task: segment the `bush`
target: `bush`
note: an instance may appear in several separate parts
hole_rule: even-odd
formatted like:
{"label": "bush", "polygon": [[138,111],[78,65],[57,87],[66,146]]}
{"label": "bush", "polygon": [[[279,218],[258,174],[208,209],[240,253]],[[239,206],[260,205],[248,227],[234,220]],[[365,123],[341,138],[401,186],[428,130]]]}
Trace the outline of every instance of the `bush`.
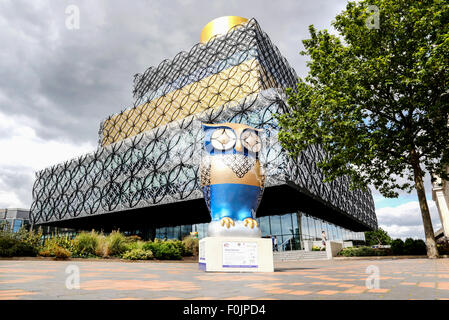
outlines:
{"label": "bush", "polygon": [[402,255],[404,252],[404,242],[400,239],[396,239],[391,242],[391,249],[393,254],[396,255]]}
{"label": "bush", "polygon": [[404,254],[407,255],[425,255],[427,251],[426,245],[424,241],[419,239],[418,240],[410,239],[412,238],[407,238],[404,243]]}
{"label": "bush", "polygon": [[107,243],[108,247],[107,252],[108,250],[108,255],[113,256],[119,256],[123,254],[127,249],[126,243],[127,243],[126,239],[124,235],[118,231],[113,231],[112,233],[107,236]]}
{"label": "bush", "polygon": [[78,256],[83,257],[95,256],[97,252],[97,247],[100,241],[100,236],[93,231],[89,233],[87,232],[83,232],[78,235],[74,240],[74,254]]}
{"label": "bush", "polygon": [[182,256],[187,256],[192,255],[187,249],[182,241],[178,240],[168,240],[167,243],[171,243],[175,248],[177,248],[181,255]]}
{"label": "bush", "polygon": [[136,260],[146,260],[153,259],[153,253],[149,250],[145,250],[137,248],[138,249],[133,249],[124,253],[122,256],[123,259]]}
{"label": "bush", "polygon": [[13,237],[7,235],[7,234],[4,234],[0,235],[0,256],[3,257],[11,257],[12,255],[12,253],[11,248],[18,243],[18,240],[13,238]]}
{"label": "bush", "polygon": [[36,256],[39,250],[39,244],[34,241],[35,236],[33,232],[30,233],[26,231],[22,233],[14,233],[7,231],[2,231],[0,234],[0,256],[3,257],[26,256]]}
{"label": "bush", "polygon": [[137,235],[132,235],[125,237],[125,241],[128,243],[130,243],[137,242],[143,240]]}
{"label": "bush", "polygon": [[445,242],[443,243],[437,244],[437,248],[440,255],[449,255],[449,242]]}
{"label": "bush", "polygon": [[198,256],[199,248],[199,240],[190,236],[186,236],[182,241],[186,250],[186,255],[189,255]]}
{"label": "bush", "polygon": [[159,252],[158,256],[155,255],[157,259],[164,260],[181,260],[182,258],[182,253],[180,249],[173,243],[169,242],[164,242],[159,245]]}
{"label": "bush", "polygon": [[352,247],[344,248],[341,252],[340,250],[339,255],[348,257],[355,256],[373,256],[377,255],[376,250],[372,248],[363,246],[365,247]]}
{"label": "bush", "polygon": [[143,241],[137,240],[139,241],[134,241],[125,243],[125,252],[128,251],[130,251],[136,249],[143,249],[143,245],[146,243]]}
{"label": "bush", "polygon": [[74,246],[75,248],[74,241],[67,236],[64,236],[52,235],[52,237],[46,240],[45,241],[43,246],[44,248],[48,248],[58,246],[67,250],[71,252],[75,250]]}
{"label": "bush", "polygon": [[98,241],[95,252],[95,255],[100,257],[104,257],[104,258],[109,256],[109,247],[108,242],[105,236],[104,235],[100,235],[98,238]]}
{"label": "bush", "polygon": [[68,250],[59,246],[56,246],[54,249],[53,254],[56,259],[60,259],[64,260],[70,258],[71,256],[71,252]]}
{"label": "bush", "polygon": [[57,240],[53,239],[50,239],[50,240],[46,242],[46,244],[44,248],[40,250],[39,255],[45,257],[55,257],[56,259],[60,259],[64,260],[70,258],[72,254],[71,253],[70,251],[62,247],[57,244]]}
{"label": "bush", "polygon": [[426,255],[427,250],[426,245],[424,241],[420,239],[415,240],[411,238],[407,238],[404,243],[401,239],[396,239],[392,241],[391,246],[392,253],[395,255]]}
{"label": "bush", "polygon": [[162,241],[155,240],[154,242],[149,242],[145,243],[142,247],[143,250],[149,250],[153,253],[155,258],[161,260],[178,260],[182,259],[182,252],[177,245],[172,241],[166,241],[162,242]]}
{"label": "bush", "polygon": [[40,255],[38,256],[46,257],[50,257],[52,256],[52,252],[49,250],[51,249],[45,248],[40,250],[38,254]]}

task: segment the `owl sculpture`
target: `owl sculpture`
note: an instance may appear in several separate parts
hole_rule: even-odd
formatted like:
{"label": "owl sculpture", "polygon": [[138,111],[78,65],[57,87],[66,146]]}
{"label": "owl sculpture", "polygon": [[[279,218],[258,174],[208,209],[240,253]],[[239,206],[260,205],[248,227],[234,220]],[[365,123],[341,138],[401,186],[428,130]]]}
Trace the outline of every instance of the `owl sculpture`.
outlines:
{"label": "owl sculpture", "polygon": [[224,123],[222,124],[203,124],[205,136],[204,141],[204,154],[201,165],[201,185],[208,208],[210,212],[212,221],[209,225],[208,236],[235,236],[260,237],[260,230],[255,219],[255,214],[263,193],[265,176],[260,161],[259,156],[262,146],[260,135],[262,130],[253,128],[246,125],[233,123]]}

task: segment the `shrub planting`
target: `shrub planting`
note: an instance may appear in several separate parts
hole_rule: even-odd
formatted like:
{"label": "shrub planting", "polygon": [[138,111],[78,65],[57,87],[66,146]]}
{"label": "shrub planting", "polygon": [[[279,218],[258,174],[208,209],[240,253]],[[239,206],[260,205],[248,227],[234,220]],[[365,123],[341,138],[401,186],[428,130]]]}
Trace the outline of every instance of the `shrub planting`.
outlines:
{"label": "shrub planting", "polygon": [[404,242],[400,239],[396,239],[391,242],[391,249],[393,254],[396,255],[402,255],[404,251]]}
{"label": "shrub planting", "polygon": [[125,236],[121,233],[118,231],[114,231],[106,237],[107,241],[108,248],[107,251],[109,256],[121,256],[127,249],[127,245],[126,247],[127,242]]}
{"label": "shrub planting", "polygon": [[353,247],[345,248],[338,254],[341,256],[351,257],[352,256],[384,256],[392,254],[390,249],[377,248],[373,248],[365,246],[361,246],[363,247]]}
{"label": "shrub planting", "polygon": [[74,240],[74,252],[73,252],[76,256],[83,257],[96,256],[97,251],[97,247],[100,241],[100,235],[93,231],[89,233],[87,232],[83,232],[78,235]]}
{"label": "shrub planting", "polygon": [[174,241],[164,241],[156,240],[153,242],[147,242],[141,247],[145,250],[150,250],[153,254],[156,259],[163,260],[178,260],[182,259],[182,252],[179,247],[179,243],[175,243]]}
{"label": "shrub planting", "polygon": [[19,232],[15,233],[8,231],[0,231],[0,257],[8,257],[31,256],[36,256],[40,249],[40,243],[39,238],[41,234],[40,232],[26,231],[23,227]]}
{"label": "shrub planting", "polygon": [[199,240],[190,236],[188,236],[184,238],[182,242],[183,242],[186,252],[186,256],[190,256],[192,255],[194,256],[198,256],[199,248]]}
{"label": "shrub planting", "polygon": [[449,242],[443,242],[445,243],[441,243],[437,244],[437,248],[440,255],[449,255]]}
{"label": "shrub planting", "polygon": [[129,251],[126,251],[122,256],[123,259],[134,260],[146,260],[153,259],[153,253],[149,250],[145,250],[137,248]]}

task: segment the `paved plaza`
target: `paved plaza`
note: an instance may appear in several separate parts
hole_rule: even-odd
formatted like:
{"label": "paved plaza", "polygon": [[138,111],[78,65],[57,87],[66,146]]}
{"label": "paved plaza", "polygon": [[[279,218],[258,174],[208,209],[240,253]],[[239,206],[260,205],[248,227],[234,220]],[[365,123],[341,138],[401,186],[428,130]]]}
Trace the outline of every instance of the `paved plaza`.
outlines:
{"label": "paved plaza", "polygon": [[[221,299],[310,299],[314,300],[333,299],[449,299],[449,259],[428,260],[422,259],[318,260],[312,261],[275,262],[275,272],[254,274],[244,273],[206,273],[199,271],[196,263],[180,262],[136,262],[77,260],[65,261],[37,260],[0,260],[0,299]],[[76,283],[76,275],[79,270],[79,288],[67,289]],[[367,282],[372,287],[378,279],[378,288],[367,288]]]}

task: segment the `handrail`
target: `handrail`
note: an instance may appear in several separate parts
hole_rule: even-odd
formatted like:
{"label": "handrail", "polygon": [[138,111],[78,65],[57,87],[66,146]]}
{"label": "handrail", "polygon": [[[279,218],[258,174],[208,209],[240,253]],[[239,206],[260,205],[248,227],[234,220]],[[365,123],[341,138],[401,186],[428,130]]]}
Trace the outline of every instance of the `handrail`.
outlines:
{"label": "handrail", "polygon": [[[284,246],[289,240],[291,244],[291,241],[293,237],[292,235],[291,237],[290,237],[287,239],[280,245],[281,251],[286,251],[284,250]],[[290,244],[290,248],[292,251],[292,247]]]}

